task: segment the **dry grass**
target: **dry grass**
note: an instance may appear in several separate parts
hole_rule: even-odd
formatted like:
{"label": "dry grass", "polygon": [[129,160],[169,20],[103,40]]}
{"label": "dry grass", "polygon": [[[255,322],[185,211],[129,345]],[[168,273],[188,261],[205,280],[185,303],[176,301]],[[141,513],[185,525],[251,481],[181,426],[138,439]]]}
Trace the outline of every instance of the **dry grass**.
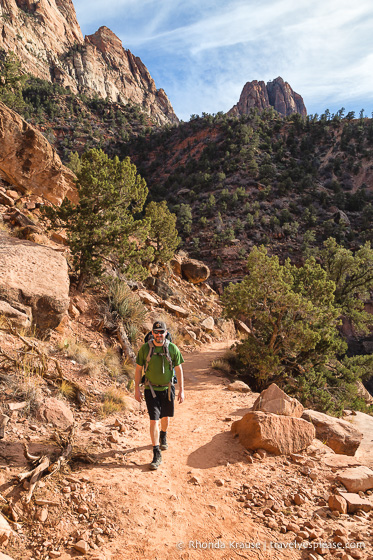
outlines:
{"label": "dry grass", "polygon": [[58,345],[59,349],[64,351],[67,356],[71,359],[82,365],[85,365],[91,363],[97,363],[98,360],[97,357],[88,347],[81,343],[79,343],[72,339],[67,338],[60,341]]}
{"label": "dry grass", "polygon": [[10,235],[12,234],[12,231],[9,225],[1,220],[0,221],[0,232]]}
{"label": "dry grass", "polygon": [[74,398],[75,394],[75,390],[73,386],[68,382],[69,381],[63,380],[59,388],[59,394],[68,399]]}
{"label": "dry grass", "polygon": [[[13,376],[9,377],[8,382],[5,382],[13,392],[13,397],[18,400],[26,401],[26,407],[21,411],[25,416],[35,413],[43,399],[43,394],[40,386],[42,382],[41,377],[33,377],[23,378]],[[3,377],[1,381],[5,381]]]}
{"label": "dry grass", "polygon": [[103,358],[103,364],[106,369],[109,373],[112,378],[117,379],[123,372],[123,370],[120,357],[117,351],[113,348],[109,348]]}
{"label": "dry grass", "polygon": [[101,368],[98,362],[90,362],[86,364],[81,368],[80,373],[87,376],[95,378],[96,377],[100,374]]}
{"label": "dry grass", "polygon": [[211,368],[219,371],[227,375],[231,372],[231,368],[228,362],[224,359],[216,359],[211,362]]}
{"label": "dry grass", "polygon": [[123,390],[116,388],[112,388],[104,394],[104,401],[100,411],[102,416],[107,416],[114,413],[123,412],[127,408],[126,401],[127,393]]}

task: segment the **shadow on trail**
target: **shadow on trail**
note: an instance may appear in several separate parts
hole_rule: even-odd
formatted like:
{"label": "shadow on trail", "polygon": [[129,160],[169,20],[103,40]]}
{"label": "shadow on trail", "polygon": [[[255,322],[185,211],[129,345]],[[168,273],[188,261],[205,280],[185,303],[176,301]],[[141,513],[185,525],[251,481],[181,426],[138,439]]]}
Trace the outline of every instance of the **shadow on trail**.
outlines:
{"label": "shadow on trail", "polygon": [[250,406],[250,407],[238,409],[230,413],[230,416],[236,416],[240,419],[249,412],[253,411],[252,410],[252,406]]}
{"label": "shadow on trail", "polygon": [[190,454],[187,461],[187,465],[190,467],[200,469],[209,469],[229,462],[231,464],[241,462],[244,457],[244,449],[233,437],[229,430],[214,436],[211,441]]}

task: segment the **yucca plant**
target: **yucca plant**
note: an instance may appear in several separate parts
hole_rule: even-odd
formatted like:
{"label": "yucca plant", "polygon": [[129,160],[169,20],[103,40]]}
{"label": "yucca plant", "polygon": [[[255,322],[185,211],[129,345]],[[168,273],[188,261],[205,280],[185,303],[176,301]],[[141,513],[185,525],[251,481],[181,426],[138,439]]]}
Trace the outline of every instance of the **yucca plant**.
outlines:
{"label": "yucca plant", "polygon": [[109,284],[109,302],[112,312],[115,312],[121,319],[126,330],[131,325],[136,326],[140,329],[147,315],[147,311],[139,298],[134,295],[128,285],[124,282],[118,279],[114,279]]}

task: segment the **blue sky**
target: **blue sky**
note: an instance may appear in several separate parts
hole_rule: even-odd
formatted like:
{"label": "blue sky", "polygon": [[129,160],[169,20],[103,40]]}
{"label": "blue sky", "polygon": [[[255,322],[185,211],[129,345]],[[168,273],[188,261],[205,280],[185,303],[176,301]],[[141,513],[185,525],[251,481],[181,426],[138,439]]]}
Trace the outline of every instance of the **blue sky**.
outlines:
{"label": "blue sky", "polygon": [[366,115],[371,116],[373,109],[373,3],[368,0],[106,0],[73,0],[83,34],[93,34],[102,24],[108,27],[123,41],[123,46],[142,59],[156,83],[156,87],[165,90],[179,118],[189,120],[191,114],[212,113],[229,110],[238,100],[244,84],[254,79],[268,81],[280,76],[304,99],[308,113],[321,113],[328,107],[332,113],[343,107],[358,112],[363,108]]}

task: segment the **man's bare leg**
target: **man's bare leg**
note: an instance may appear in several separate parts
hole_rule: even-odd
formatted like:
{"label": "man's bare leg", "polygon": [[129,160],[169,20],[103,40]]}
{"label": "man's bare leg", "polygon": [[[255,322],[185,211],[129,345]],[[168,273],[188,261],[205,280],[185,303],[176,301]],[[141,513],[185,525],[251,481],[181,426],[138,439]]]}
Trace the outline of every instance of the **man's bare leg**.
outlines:
{"label": "man's bare leg", "polygon": [[164,417],[162,418],[161,419],[161,430],[165,432],[166,432],[169,425],[169,417]]}
{"label": "man's bare leg", "polygon": [[159,421],[157,420],[150,420],[150,435],[153,447],[159,445]]}

